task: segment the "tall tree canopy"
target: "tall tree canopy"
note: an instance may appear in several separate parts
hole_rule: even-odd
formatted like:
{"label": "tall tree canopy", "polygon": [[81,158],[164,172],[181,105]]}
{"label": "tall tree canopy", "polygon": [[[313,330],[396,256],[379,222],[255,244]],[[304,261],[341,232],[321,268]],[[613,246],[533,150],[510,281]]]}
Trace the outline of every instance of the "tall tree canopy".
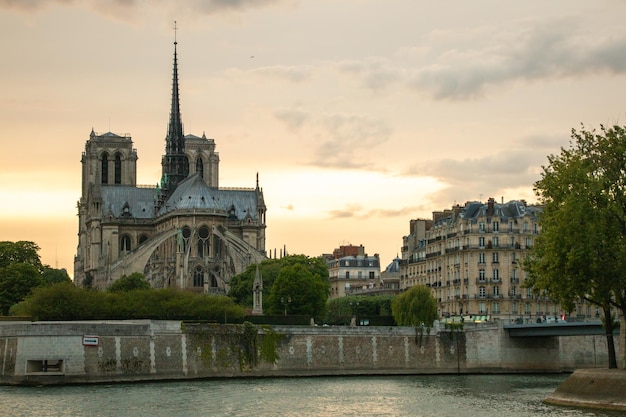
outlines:
{"label": "tall tree canopy", "polygon": [[556,301],[561,302],[568,310],[572,310],[577,300],[584,299],[602,308],[605,316],[605,327],[609,352],[609,368],[617,367],[613,339],[613,321],[611,305],[626,313],[626,130],[618,125],[608,129],[602,126],[599,132],[573,129],[569,149],[562,148],[560,155],[549,155],[548,160],[549,164],[543,167],[541,179],[535,183],[535,192],[545,208],[541,217],[542,231],[530,253],[525,267],[529,273],[528,285],[539,291],[544,291]]}
{"label": "tall tree canopy", "polygon": [[286,266],[282,268],[273,284],[268,300],[268,312],[271,314],[282,314],[306,315],[320,319],[324,317],[326,302],[329,294],[330,286],[328,278],[323,278],[313,272],[304,265],[299,263]]}
{"label": "tall tree canopy", "polygon": [[38,252],[40,248],[34,242],[28,241],[19,241],[15,242],[7,241],[0,241],[0,269],[16,263],[25,263],[33,265],[37,270],[42,271],[43,267]]}
{"label": "tall tree canopy", "polygon": [[30,294],[33,289],[44,284],[43,278],[34,265],[27,263],[14,263],[0,269],[0,314],[7,315],[11,306],[23,300],[26,296]]}
{"label": "tall tree canopy", "polygon": [[11,242],[3,240],[0,244],[0,314],[6,315],[12,305],[22,300],[36,287],[61,282],[72,283],[66,271],[62,269],[55,269],[41,263],[38,253],[39,248],[34,242],[26,241]]}

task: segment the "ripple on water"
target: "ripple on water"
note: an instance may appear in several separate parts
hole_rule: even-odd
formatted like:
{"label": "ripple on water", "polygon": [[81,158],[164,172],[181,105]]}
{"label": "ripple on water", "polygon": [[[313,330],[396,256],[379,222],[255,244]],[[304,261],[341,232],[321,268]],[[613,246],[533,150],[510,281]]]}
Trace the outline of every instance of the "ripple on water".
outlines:
{"label": "ripple on water", "polygon": [[543,405],[541,401],[555,389],[566,376],[562,375],[466,375],[458,376],[352,377],[316,378],[236,379],[109,385],[53,387],[0,387],[0,416],[77,417],[155,417],[224,416],[235,417],[252,416],[271,417],[379,416],[384,417],[406,416],[459,417],[465,416],[502,417],[548,416],[553,417],[604,416],[617,415]]}

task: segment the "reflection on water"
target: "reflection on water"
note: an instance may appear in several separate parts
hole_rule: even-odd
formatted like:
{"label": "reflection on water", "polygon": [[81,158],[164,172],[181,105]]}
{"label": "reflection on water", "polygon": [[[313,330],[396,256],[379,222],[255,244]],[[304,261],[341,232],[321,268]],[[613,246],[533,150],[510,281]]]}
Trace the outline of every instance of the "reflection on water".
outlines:
{"label": "reflection on water", "polygon": [[556,388],[567,375],[468,375],[462,376],[341,377],[323,378],[233,379],[110,385],[51,387],[0,387],[0,416],[78,417],[141,416],[159,417],[218,416],[452,416],[565,416],[569,417],[621,415],[544,405],[541,401]]}

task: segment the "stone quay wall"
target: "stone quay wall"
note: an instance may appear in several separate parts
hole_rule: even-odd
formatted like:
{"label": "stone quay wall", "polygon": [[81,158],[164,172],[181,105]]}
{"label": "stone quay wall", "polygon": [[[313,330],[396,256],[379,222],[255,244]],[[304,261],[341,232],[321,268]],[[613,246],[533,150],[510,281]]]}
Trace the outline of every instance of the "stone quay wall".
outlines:
{"label": "stone quay wall", "polygon": [[330,375],[374,375],[540,372],[569,372],[579,368],[599,368],[607,366],[606,338],[602,336],[535,337],[511,338],[499,324],[483,325],[452,332],[443,328],[417,329],[410,327],[334,327],[227,325],[165,321],[141,320],[137,321],[33,322],[0,322],[0,384],[54,384],[99,383],[227,377],[307,376]]}

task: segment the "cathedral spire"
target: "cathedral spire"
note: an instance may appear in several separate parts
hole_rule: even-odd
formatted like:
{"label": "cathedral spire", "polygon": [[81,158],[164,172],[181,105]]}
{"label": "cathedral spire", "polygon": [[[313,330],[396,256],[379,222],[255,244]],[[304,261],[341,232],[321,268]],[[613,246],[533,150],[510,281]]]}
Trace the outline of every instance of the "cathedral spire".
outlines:
{"label": "cathedral spire", "polygon": [[176,21],[174,26],[175,34],[172,85],[171,107],[166,140],[166,152],[162,160],[162,191],[166,197],[170,195],[179,183],[186,178],[189,172],[188,160],[185,155],[185,142],[180,110],[179,86],[178,80],[177,45],[176,32],[177,28]]}

